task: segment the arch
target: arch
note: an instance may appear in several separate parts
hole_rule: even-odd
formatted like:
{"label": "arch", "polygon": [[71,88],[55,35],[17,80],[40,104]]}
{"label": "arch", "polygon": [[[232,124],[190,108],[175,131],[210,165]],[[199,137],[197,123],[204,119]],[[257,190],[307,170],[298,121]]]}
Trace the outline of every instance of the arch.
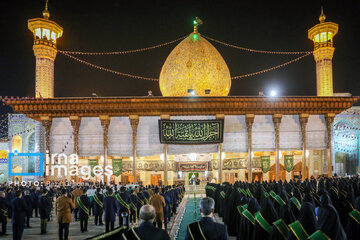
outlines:
{"label": "arch", "polygon": [[[303,174],[303,165],[302,161],[299,161],[299,162],[295,164],[293,169],[292,172],[292,177],[293,179],[296,175],[298,177]],[[309,178],[309,168],[310,167],[306,166],[306,176],[304,177]]]}
{"label": "arch", "polygon": [[[276,178],[276,164],[273,164],[270,168],[268,174],[269,172],[269,180],[275,180]],[[280,176],[279,180],[285,181],[286,179],[286,170],[284,166],[285,165],[280,164],[280,169],[279,174]]]}
{"label": "arch", "polygon": [[[36,146],[35,145],[35,132],[32,132],[27,138],[27,152],[30,153],[34,153],[35,151]],[[27,172],[30,173],[34,173],[35,171],[35,157],[33,156],[29,157],[28,158],[28,168]]]}
{"label": "arch", "polygon": [[13,136],[12,141],[12,152],[15,152],[16,151],[20,153],[22,152],[22,137],[18,135],[14,135],[16,136]]}
{"label": "arch", "polygon": [[[22,169],[21,166],[17,165],[15,165],[12,169],[12,173],[22,173]],[[13,176],[15,175],[12,176],[12,181],[15,182],[21,182],[22,180],[21,176],[15,176],[17,175]]]}

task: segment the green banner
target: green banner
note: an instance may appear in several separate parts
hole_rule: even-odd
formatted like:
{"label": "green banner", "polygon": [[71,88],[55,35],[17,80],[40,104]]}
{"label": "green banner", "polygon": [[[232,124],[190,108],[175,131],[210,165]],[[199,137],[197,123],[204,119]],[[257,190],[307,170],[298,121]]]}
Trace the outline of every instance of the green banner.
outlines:
{"label": "green banner", "polygon": [[269,171],[270,167],[270,156],[261,156],[261,167],[263,172],[266,173]]}
{"label": "green banner", "polygon": [[159,132],[160,142],[166,144],[202,144],[221,143],[223,142],[223,138],[224,120],[220,119],[216,120],[159,120]]}
{"label": "green banner", "polygon": [[113,171],[113,175],[115,175],[117,177],[121,175],[122,171],[122,159],[113,159],[112,161]]}
{"label": "green banner", "polygon": [[287,172],[289,172],[293,170],[294,166],[293,162],[294,156],[292,155],[285,155],[284,158],[284,166]]}
{"label": "green banner", "polygon": [[88,159],[89,163],[88,165],[90,166],[91,176],[94,177],[95,175],[93,171],[93,168],[98,165],[98,159],[89,159],[89,161]]}

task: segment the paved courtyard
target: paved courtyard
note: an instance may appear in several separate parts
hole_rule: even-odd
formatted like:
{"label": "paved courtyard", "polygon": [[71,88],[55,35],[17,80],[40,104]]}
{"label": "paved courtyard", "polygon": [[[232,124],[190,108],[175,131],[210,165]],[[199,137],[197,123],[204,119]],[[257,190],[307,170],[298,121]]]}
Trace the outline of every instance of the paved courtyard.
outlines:
{"label": "paved courtyard", "polygon": [[[47,230],[47,234],[43,235],[40,234],[40,218],[31,218],[30,222],[31,228],[25,228],[23,236],[24,240],[32,239],[43,240],[49,240],[58,239],[58,225],[55,216],[48,224]],[[95,217],[91,216],[88,223],[88,232],[81,233],[80,228],[80,221],[75,222],[74,217],[72,222],[70,225],[69,236],[69,240],[80,240],[105,232],[105,225],[101,226],[96,226],[94,222],[94,218]],[[170,223],[168,223],[168,229],[170,233],[171,239],[176,239],[177,231],[180,226],[182,218],[181,215],[185,209],[187,199],[194,196],[191,194],[187,194],[183,201],[178,210],[179,214],[173,217]],[[7,236],[1,236],[0,239],[8,240],[12,239],[12,227],[11,222],[8,222],[7,227]],[[119,225],[118,217],[115,223],[115,227]],[[217,222],[221,222],[221,219],[216,215]],[[235,237],[233,238],[232,237],[229,239],[236,239]]]}

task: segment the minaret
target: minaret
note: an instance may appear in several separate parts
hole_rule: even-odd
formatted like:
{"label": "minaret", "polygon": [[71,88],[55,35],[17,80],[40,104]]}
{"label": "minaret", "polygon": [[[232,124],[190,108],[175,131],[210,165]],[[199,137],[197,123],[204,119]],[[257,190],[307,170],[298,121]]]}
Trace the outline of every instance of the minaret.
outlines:
{"label": "minaret", "polygon": [[316,65],[317,92],[317,96],[333,96],[333,85],[332,64],[332,60],[334,51],[333,42],[333,37],[337,34],[338,30],[338,24],[331,22],[325,22],[326,17],[323,12],[323,8],[321,8],[321,13],[319,19],[320,23],[308,30],[308,38],[314,42],[314,52],[313,52]]}
{"label": "minaret", "polygon": [[36,60],[36,75],[35,98],[54,98],[54,63],[57,52],[56,44],[56,40],[61,37],[63,32],[63,28],[59,26],[56,22],[49,20],[50,14],[48,10],[48,0],[46,0],[45,10],[43,12],[43,18],[36,18],[28,20],[28,29],[33,32],[34,38],[34,42],[33,49]]}

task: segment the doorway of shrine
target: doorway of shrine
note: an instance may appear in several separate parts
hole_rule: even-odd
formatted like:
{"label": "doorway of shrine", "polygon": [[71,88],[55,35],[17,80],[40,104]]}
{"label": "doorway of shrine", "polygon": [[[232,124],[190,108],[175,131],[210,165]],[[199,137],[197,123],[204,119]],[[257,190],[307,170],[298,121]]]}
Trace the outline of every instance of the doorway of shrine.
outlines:
{"label": "doorway of shrine", "polygon": [[[276,164],[274,164],[270,167],[269,174],[269,180],[273,180],[272,181],[276,180]],[[285,181],[286,179],[286,171],[283,165],[281,163],[280,166],[279,180]]]}
{"label": "doorway of shrine", "polygon": [[162,185],[162,181],[161,174],[152,174],[151,177],[151,185],[157,186]]}
{"label": "doorway of shrine", "polygon": [[[20,166],[16,165],[12,170],[12,173],[22,173],[22,168]],[[22,177],[20,176],[12,176],[12,182],[20,183],[22,181]]]}
{"label": "doorway of shrine", "polygon": [[[294,165],[294,167],[292,173],[292,178],[298,179],[302,180],[301,179],[303,172],[303,168],[302,161],[301,161]],[[309,176],[309,169],[310,168],[306,167],[306,173],[305,177],[308,178]]]}
{"label": "doorway of shrine", "polygon": [[[121,184],[124,185],[129,184],[133,184],[133,175],[131,174],[121,174]],[[138,183],[139,185],[140,181],[140,175],[138,174],[136,174],[136,183]]]}
{"label": "doorway of shrine", "polygon": [[[259,181],[262,182],[263,180],[263,172],[261,171],[262,172],[258,171],[260,172],[252,172],[252,181],[257,182],[255,181]],[[248,181],[248,172],[246,172],[245,175],[246,181]]]}

